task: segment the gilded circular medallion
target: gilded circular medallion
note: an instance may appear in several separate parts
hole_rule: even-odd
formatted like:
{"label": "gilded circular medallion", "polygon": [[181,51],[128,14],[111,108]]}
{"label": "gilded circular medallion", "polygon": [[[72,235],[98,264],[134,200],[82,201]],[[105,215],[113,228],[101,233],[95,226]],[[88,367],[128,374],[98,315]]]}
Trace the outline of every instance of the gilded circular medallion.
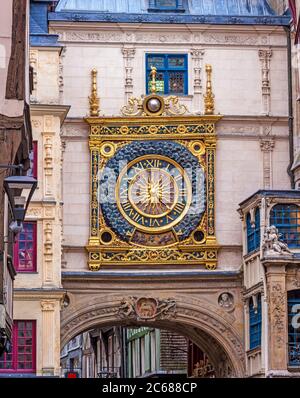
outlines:
{"label": "gilded circular medallion", "polygon": [[180,222],[187,212],[191,204],[192,188],[188,177],[180,165],[172,159],[163,156],[155,155],[147,155],[138,158],[129,163],[120,173],[116,186],[116,190],[117,206],[125,219],[139,230],[154,233],[158,233],[172,229],[177,224]]}

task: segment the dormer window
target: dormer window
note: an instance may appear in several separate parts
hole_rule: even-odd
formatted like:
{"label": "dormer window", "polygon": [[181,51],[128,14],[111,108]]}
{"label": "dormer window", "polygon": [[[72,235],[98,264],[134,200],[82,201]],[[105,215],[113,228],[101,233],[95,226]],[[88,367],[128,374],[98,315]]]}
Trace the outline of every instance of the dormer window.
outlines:
{"label": "dormer window", "polygon": [[149,0],[149,7],[148,11],[151,12],[185,12],[185,10],[183,4],[184,0]]}

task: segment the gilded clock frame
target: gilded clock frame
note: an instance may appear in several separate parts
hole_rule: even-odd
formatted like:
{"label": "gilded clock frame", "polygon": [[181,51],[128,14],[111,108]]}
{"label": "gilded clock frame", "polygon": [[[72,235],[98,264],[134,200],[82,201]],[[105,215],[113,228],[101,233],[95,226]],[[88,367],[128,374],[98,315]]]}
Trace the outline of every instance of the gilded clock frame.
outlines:
{"label": "gilded clock frame", "polygon": [[[91,160],[90,177],[90,234],[89,241],[86,247],[88,254],[88,265],[90,270],[96,271],[105,266],[123,266],[130,265],[137,266],[160,265],[168,265],[197,266],[212,270],[217,268],[218,246],[215,234],[215,176],[216,138],[216,124],[222,116],[212,115],[200,116],[186,115],[185,116],[113,117],[89,117],[85,119],[90,127],[89,143]],[[104,168],[107,162],[115,153],[118,149],[134,141],[146,141],[149,140],[169,140],[178,142],[190,150],[194,154],[205,171],[206,179],[206,209],[197,230],[202,231],[203,240],[196,241],[193,232],[189,238],[172,246],[160,247],[139,246],[121,240],[106,224],[97,200],[98,184],[98,172]],[[103,240],[104,232],[112,238],[108,241]]]}

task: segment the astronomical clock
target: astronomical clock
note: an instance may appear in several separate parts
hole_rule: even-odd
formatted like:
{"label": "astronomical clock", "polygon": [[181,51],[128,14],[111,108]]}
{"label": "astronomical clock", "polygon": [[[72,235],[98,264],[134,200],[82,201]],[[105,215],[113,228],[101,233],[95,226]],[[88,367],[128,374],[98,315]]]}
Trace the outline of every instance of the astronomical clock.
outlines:
{"label": "astronomical clock", "polygon": [[202,116],[191,115],[175,96],[163,97],[156,94],[156,69],[152,69],[151,94],[140,98],[131,98],[126,106],[122,107],[122,117],[99,117],[99,102],[96,89],[96,71],[92,70],[92,94],[90,98],[91,116],[85,120],[90,126],[90,135],[89,139],[91,158],[90,184],[91,188],[90,236],[87,248],[89,257],[88,264],[90,270],[96,271],[105,266],[152,265],[192,265],[212,269],[216,269],[218,246],[215,235],[215,151],[216,147],[215,124],[221,117],[213,115],[213,95],[211,91],[211,67],[207,66],[207,90],[204,98],[206,114]]}

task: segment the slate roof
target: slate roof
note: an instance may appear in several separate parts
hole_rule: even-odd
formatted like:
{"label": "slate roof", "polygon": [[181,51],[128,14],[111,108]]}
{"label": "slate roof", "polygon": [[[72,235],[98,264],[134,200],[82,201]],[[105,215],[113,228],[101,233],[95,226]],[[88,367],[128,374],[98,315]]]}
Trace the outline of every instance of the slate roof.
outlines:
{"label": "slate roof", "polygon": [[[265,16],[276,15],[267,0],[189,0],[184,2],[185,12],[191,15],[219,15],[242,16]],[[60,0],[56,8],[56,12],[75,11],[105,12],[116,13],[148,13],[149,1],[147,0]]]}

